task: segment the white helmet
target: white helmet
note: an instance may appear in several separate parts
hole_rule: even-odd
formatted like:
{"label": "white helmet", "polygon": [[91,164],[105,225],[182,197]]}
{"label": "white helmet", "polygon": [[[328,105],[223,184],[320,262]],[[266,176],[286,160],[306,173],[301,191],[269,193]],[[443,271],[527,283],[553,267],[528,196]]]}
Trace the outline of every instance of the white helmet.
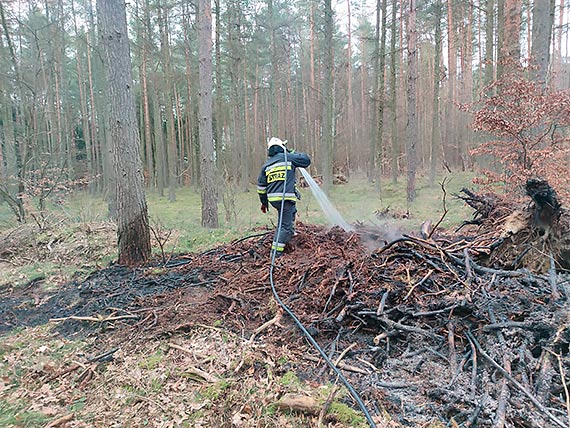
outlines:
{"label": "white helmet", "polygon": [[282,147],[284,150],[287,143],[287,140],[282,141],[282,140],[276,137],[272,137],[268,140],[267,145],[267,149],[275,145]]}

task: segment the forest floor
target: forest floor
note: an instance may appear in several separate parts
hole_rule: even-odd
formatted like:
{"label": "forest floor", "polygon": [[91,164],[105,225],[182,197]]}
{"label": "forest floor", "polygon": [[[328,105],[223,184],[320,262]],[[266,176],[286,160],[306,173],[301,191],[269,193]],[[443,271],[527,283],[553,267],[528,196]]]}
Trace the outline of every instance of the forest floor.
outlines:
{"label": "forest floor", "polygon": [[[44,238],[29,245],[32,225],[7,231],[0,236],[0,258],[4,268],[16,269],[47,258],[57,265],[79,260],[76,273],[62,270],[59,287],[46,287],[47,279],[41,275],[24,284],[15,285],[17,278],[0,286],[0,427],[365,427],[370,425],[351,395],[276,302],[271,288],[269,248],[274,231],[262,228],[245,237],[202,253],[163,255],[144,268],[130,269],[112,264],[101,267],[114,236],[111,225],[101,224],[75,230],[72,240],[54,229],[43,231]],[[403,234],[356,225],[354,232],[300,223],[292,246],[275,263],[272,278],[276,291],[344,374],[379,427],[492,427],[570,427],[570,352],[570,276],[566,267],[557,264],[557,235],[533,232],[526,209],[499,203],[484,220],[456,231],[435,230]]]}

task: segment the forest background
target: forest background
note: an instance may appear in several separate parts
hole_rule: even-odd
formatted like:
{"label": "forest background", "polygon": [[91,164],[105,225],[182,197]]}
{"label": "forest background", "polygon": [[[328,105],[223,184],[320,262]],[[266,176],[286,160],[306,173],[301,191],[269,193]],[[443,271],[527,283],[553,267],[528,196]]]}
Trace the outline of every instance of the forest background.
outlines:
{"label": "forest background", "polygon": [[[265,140],[273,135],[289,141],[290,147],[309,153],[313,160],[311,174],[322,177],[324,189],[329,191],[335,179],[365,175],[381,199],[384,183],[406,179],[408,203],[416,199],[416,173],[428,178],[433,187],[440,172],[476,170],[481,183],[499,183],[505,191],[520,190],[522,181],[532,175],[544,176],[565,196],[567,191],[568,145],[565,128],[568,120],[568,6],[565,1],[482,0],[342,2],[297,0],[178,2],[167,0],[139,0],[126,4],[140,152],[146,188],[173,202],[180,188],[203,186],[205,173],[214,186],[202,193],[202,204],[216,208],[215,215],[202,220],[203,226],[217,227],[217,204],[229,188],[234,196],[251,188],[266,154]],[[0,203],[7,203],[20,223],[71,191],[79,190],[106,197],[112,214],[115,205],[108,86],[99,20],[93,2],[61,0],[43,3],[1,0],[0,5]],[[212,43],[211,93],[199,90],[200,48]],[[212,105],[212,137],[204,143],[199,141],[199,104],[205,96]],[[212,19],[211,39],[200,32],[199,17],[207,15]],[[203,168],[211,151],[215,168]]]}

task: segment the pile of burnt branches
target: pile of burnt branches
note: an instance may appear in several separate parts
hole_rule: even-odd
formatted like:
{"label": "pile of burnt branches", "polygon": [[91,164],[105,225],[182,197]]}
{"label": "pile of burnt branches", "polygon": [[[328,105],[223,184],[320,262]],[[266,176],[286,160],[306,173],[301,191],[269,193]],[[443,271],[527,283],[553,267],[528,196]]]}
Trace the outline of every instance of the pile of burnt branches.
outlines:
{"label": "pile of burnt branches", "polygon": [[351,327],[375,335],[365,354],[376,367],[377,384],[394,411],[402,406],[408,409],[402,419],[428,421],[435,416],[446,422],[453,420],[467,426],[569,426],[568,394],[564,374],[569,371],[570,314],[568,304],[568,275],[537,275],[528,270],[504,270],[480,266],[470,256],[470,244],[404,237],[373,254],[370,258],[366,281],[346,303],[333,318],[349,320]]}
{"label": "pile of burnt branches", "polygon": [[34,310],[65,326],[124,328],[130,340],[135,334],[170,336],[196,325],[221,321],[221,325],[254,339],[266,334],[266,340],[282,341],[291,349],[298,348],[302,369],[323,381],[334,381],[322,364],[314,350],[298,339],[302,335],[285,319],[273,298],[271,284],[329,355],[347,373],[373,413],[385,411],[402,424],[413,426],[438,420],[450,426],[504,426],[533,427],[568,426],[570,415],[567,375],[570,368],[570,316],[569,301],[570,277],[563,269],[551,269],[545,272],[488,263],[494,250],[493,239],[482,240],[482,233],[430,236],[429,240],[405,235],[370,252],[358,231],[349,234],[338,228],[298,225],[298,236],[276,264],[271,279],[269,266],[272,231],[264,231],[198,255],[182,256],[166,264],[132,271],[115,265],[95,273],[84,281],[73,283],[15,312],[15,303],[2,322],[15,326]]}
{"label": "pile of burnt branches", "polygon": [[[477,264],[480,254],[491,254],[493,249],[479,246],[480,240],[463,236],[455,242],[448,237],[424,239],[404,236],[371,253],[362,245],[358,232],[346,234],[343,230],[300,225],[290,253],[277,260],[273,278],[276,291],[339,365],[349,372],[372,408],[379,412],[384,409],[403,424],[414,424],[436,420],[466,426],[567,426],[569,418],[568,393],[565,375],[570,369],[569,345],[570,341],[569,275],[564,272],[535,273],[528,269],[506,269]],[[268,263],[271,234],[253,237],[216,249],[194,261],[203,268],[220,270],[210,301],[228,325],[257,334],[271,324],[277,331],[269,334],[278,340],[298,343],[298,335],[278,328],[271,322],[276,311],[269,283]],[[314,364],[317,360],[315,351],[302,346],[303,357]],[[177,315],[190,320],[193,314],[177,303]],[[191,263],[178,268],[182,272],[197,266]]]}

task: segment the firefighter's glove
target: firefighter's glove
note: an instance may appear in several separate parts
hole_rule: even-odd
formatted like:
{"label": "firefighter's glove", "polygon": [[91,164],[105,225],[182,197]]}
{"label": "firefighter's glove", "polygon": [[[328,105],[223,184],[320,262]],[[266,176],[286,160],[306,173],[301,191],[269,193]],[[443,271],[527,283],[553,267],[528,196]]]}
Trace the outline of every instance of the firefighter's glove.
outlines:
{"label": "firefighter's glove", "polygon": [[295,195],[298,200],[301,200],[301,195],[300,191],[296,188],[294,190]]}
{"label": "firefighter's glove", "polygon": [[268,209],[268,206],[263,204],[262,203],[260,210],[261,208],[262,213],[267,213]]}

